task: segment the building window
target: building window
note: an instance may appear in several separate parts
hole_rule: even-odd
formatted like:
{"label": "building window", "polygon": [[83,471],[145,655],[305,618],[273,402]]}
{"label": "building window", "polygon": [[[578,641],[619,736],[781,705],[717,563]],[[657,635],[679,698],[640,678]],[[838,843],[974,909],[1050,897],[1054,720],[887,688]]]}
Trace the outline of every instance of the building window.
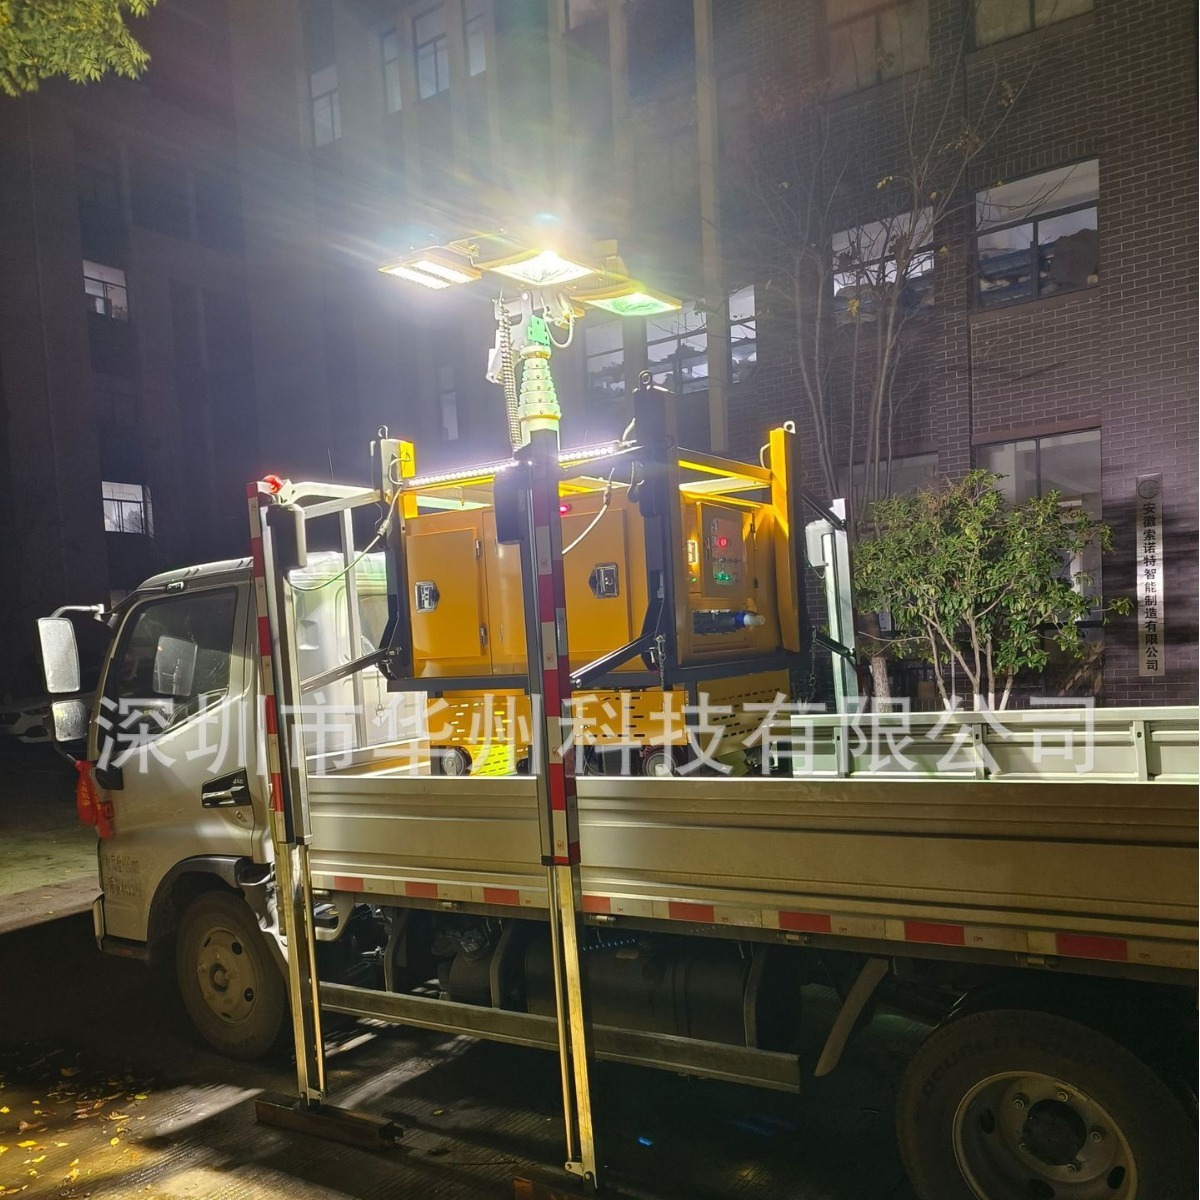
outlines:
{"label": "building window", "polygon": [[329,144],[341,137],[340,108],[336,65],[331,65],[310,74],[310,82],[314,144],[318,146]]}
{"label": "building window", "polygon": [[116,320],[125,321],[129,319],[125,273],[121,269],[85,260],[82,264],[87,310]]}
{"label": "building window", "polygon": [[589,399],[606,400],[618,400],[625,396],[625,377],[622,320],[618,319],[587,321],[584,325],[585,367],[586,392]]}
{"label": "building window", "polygon": [[1099,183],[1098,160],[1091,160],[977,192],[976,199],[976,293],[978,306],[988,308],[1096,285],[1099,279],[1099,244],[1097,214]]}
{"label": "building window", "polygon": [[153,536],[153,525],[149,489],[143,485],[111,482],[102,482],[102,493],[105,531],[110,532]]}
{"label": "building window", "polygon": [[421,100],[449,90],[450,78],[445,7],[443,3],[414,18],[414,42],[418,81],[418,93]]}
{"label": "building window", "polygon": [[[938,455],[934,452],[924,454],[892,457],[890,461],[880,461],[877,466],[877,478],[872,497],[878,499],[908,495],[920,489],[934,486],[937,482]],[[858,496],[863,497],[866,493],[867,468],[865,463],[854,463],[849,476],[843,467],[838,473],[839,489],[843,496],[848,492],[851,479]]]}
{"label": "building window", "polygon": [[974,0],[974,33],[976,47],[982,47],[1092,11],[1092,0]]}
{"label": "building window", "polygon": [[834,234],[832,246],[835,321],[841,325],[872,318],[874,313],[886,308],[894,296],[899,313],[907,314],[933,303],[935,253],[930,243],[933,232],[932,211],[924,208],[915,218],[909,212]]}
{"label": "building window", "polygon": [[864,89],[928,65],[928,0],[825,0],[828,44],[828,73],[830,94],[836,97]]}
{"label": "building window", "polygon": [[[647,319],[647,364],[655,383],[678,393],[700,392],[708,389],[708,333],[706,312],[702,305],[688,303],[679,311]],[[757,362],[756,323],[753,285],[733,291],[729,296],[730,383],[737,384],[748,378]]]}
{"label": "building window", "polygon": [[729,298],[729,325],[731,356],[730,382],[734,384],[742,383],[750,376],[757,362],[756,317],[754,289],[752,285],[734,291]]}
{"label": "building window", "polygon": [[401,110],[400,59],[400,52],[398,32],[393,28],[381,35],[380,42],[382,66],[385,111],[390,114]]}
{"label": "building window", "polygon": [[[1032,497],[1043,497],[1052,491],[1058,494],[1060,504],[1070,507],[1081,507],[1092,519],[1101,520],[1101,432],[1097,429],[994,444],[976,448],[976,465],[1002,476],[998,486],[1010,503],[1019,503]],[[1094,543],[1066,567],[1073,578],[1081,572],[1090,576],[1093,582],[1085,587],[1085,595],[1100,589],[1100,546]]]}
{"label": "building window", "polygon": [[466,0],[464,15],[468,73],[473,77],[483,73],[486,69],[486,56],[484,6],[485,0]]}
{"label": "building window", "polygon": [[444,364],[437,368],[437,401],[440,420],[440,433],[442,441],[455,441],[459,438],[458,408],[453,366]]}
{"label": "building window", "polygon": [[690,302],[678,311],[647,319],[647,364],[655,384],[680,393],[702,391],[708,388],[707,333],[705,313]]}

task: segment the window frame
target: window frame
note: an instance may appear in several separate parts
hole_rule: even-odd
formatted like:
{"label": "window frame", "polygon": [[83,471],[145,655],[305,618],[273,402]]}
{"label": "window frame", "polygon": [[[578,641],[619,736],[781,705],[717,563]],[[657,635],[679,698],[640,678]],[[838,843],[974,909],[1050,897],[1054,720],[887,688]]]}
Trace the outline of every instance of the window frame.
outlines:
{"label": "window frame", "polygon": [[[1095,520],[1103,520],[1103,489],[1102,426],[1097,425],[1079,429],[1039,434],[1035,432],[1027,436],[1003,438],[976,445],[973,455],[977,467],[982,466],[980,459],[990,452],[1003,447],[1017,447],[1033,442],[1033,474],[1036,484],[1035,496],[1041,498],[1045,491],[1042,467],[1043,442],[1089,434],[1095,434],[1097,466],[1094,494],[1097,498],[1091,517]],[[1096,552],[1094,569],[1088,572],[1093,578],[1088,588],[1091,595],[1102,595],[1102,553]],[[1060,496],[1060,507],[1068,508],[1078,507],[1088,511],[1082,493],[1078,496]],[[1010,496],[1006,496],[1010,503],[1020,503],[1029,497],[1019,498],[1014,478]],[[1079,572],[1071,570],[1072,582],[1078,591],[1079,585],[1074,583],[1074,576]],[[1086,569],[1081,557],[1079,565],[1080,571]],[[1000,489],[1008,492],[1001,481]],[[1094,619],[1082,623],[1092,624]],[[995,470],[990,465],[984,469]]]}
{"label": "window frame", "polygon": [[[468,77],[473,78],[485,73],[487,69],[487,36],[485,0],[464,0],[464,35],[465,57]],[[478,50],[478,66],[477,70],[475,54]],[[473,6],[478,11],[472,11]]]}
{"label": "window frame", "polygon": [[[232,595],[233,604],[230,620],[229,654],[225,686],[214,705],[224,703],[243,694],[245,682],[242,674],[239,641],[244,625],[245,588],[234,583],[215,583],[210,586],[166,596],[150,595],[130,610],[123,622],[110,658],[105,668],[101,694],[109,709],[110,732],[100,734],[102,756],[118,765],[137,755],[140,747],[211,713],[211,706],[202,705],[193,711],[188,711],[192,699],[209,693],[198,693],[156,729],[147,729],[145,719],[140,729],[132,729],[130,740],[122,747],[114,731],[127,728],[122,719],[130,714],[120,712],[123,701],[152,700],[157,696],[125,695],[122,668],[132,640],[144,615],[154,609],[169,605],[177,605],[217,596]],[[104,741],[108,741],[112,749],[102,750]]]}
{"label": "window frame", "polygon": [[[708,334],[706,313],[693,302],[686,302],[681,310],[646,318],[646,366],[656,386],[661,386],[678,395],[688,395],[706,391],[709,385],[707,371]],[[702,341],[702,346],[687,346],[691,361],[704,361],[704,375],[689,381],[694,386],[685,386],[682,380],[684,364],[684,343],[695,340]],[[686,322],[690,316],[698,318],[700,324],[692,329],[676,327],[675,331],[657,336],[651,336],[655,322],[672,319],[678,322]],[[675,349],[664,360],[651,360],[651,348],[664,346],[674,343]]]}
{"label": "window frame", "polygon": [[[125,322],[130,321],[127,278],[124,268],[117,267],[87,259],[81,259],[84,284],[84,295],[89,301],[101,301],[101,308],[93,304],[87,304],[87,311],[109,319]],[[101,275],[89,274],[88,267],[121,275],[120,281],[104,279]],[[99,291],[88,291],[88,283],[99,286]],[[123,304],[116,303],[115,293],[120,293],[123,298]],[[110,296],[110,288],[114,294]]]}
{"label": "window frame", "polygon": [[1027,0],[1027,8],[1028,24],[1022,30],[986,40],[981,39],[979,33],[979,15],[983,3],[976,3],[971,19],[971,43],[975,50],[981,50],[1007,42],[1054,26],[1081,17],[1091,15],[1094,11],[1094,0],[1086,0],[1087,8],[1079,12],[1072,12],[1064,16],[1053,17],[1040,23],[1036,20],[1040,0]]}
{"label": "window frame", "polygon": [[[342,136],[338,79],[336,64],[332,63],[324,67],[310,73],[310,93],[311,97],[310,110],[314,148],[318,148],[335,143]],[[329,137],[322,138],[319,134],[318,115],[318,106],[327,101]],[[319,77],[324,75],[330,71],[331,85],[320,92],[316,91]]]}
{"label": "window frame", "polygon": [[[997,190],[997,187],[976,189],[974,203],[974,229],[971,236],[972,270],[973,275],[972,306],[974,311],[987,312],[1044,299],[1050,296],[1082,293],[1100,285],[1102,278],[1099,259],[1100,213],[1100,159],[1096,157],[1021,176],[1006,183],[1018,183],[1051,176],[1060,171],[1074,169],[1092,162],[1096,163],[1096,192],[1091,198],[1006,221],[989,224],[985,229],[978,228],[981,196]],[[1096,215],[1097,257],[1096,282],[1045,292],[1041,276],[1038,227],[1045,222],[1088,210],[1094,210]],[[980,259],[980,241],[987,236],[1027,226],[1032,230],[1028,256],[1029,277],[1033,286],[1029,295],[998,296],[994,301],[984,303],[981,289],[982,275]],[[1010,251],[1014,256],[1020,251]]]}
{"label": "window frame", "polygon": [[[105,533],[127,534],[152,538],[154,534],[152,501],[149,487],[143,483],[134,483],[111,480],[102,480],[101,496]],[[106,494],[106,489],[135,488],[142,494],[137,497]],[[127,528],[127,516],[132,513],[137,513],[136,528]],[[115,506],[112,511],[116,517],[110,518],[109,505]],[[115,527],[110,527],[110,519],[115,520]]]}
{"label": "window frame", "polygon": [[[709,337],[707,311],[695,302],[686,302],[681,310],[645,318],[646,368],[658,386],[663,386],[677,395],[690,395],[705,392],[709,389],[708,364]],[[729,385],[738,387],[752,375],[757,366],[757,300],[754,285],[750,283],[730,289],[726,297],[726,314],[730,313],[733,298],[748,291],[754,306],[753,315],[735,320],[731,317],[727,323],[727,338],[725,348]],[[753,334],[753,353],[747,356],[748,365],[744,377],[735,379],[735,366],[733,353],[735,328],[749,329]],[[698,326],[656,336],[651,334],[653,323],[671,319],[686,321],[689,314],[701,319]],[[687,381],[683,379],[685,359],[683,352],[685,342],[700,341],[703,345],[686,347],[691,361],[703,363],[703,372]],[[664,360],[650,360],[651,347],[668,345],[673,340],[676,344],[675,351]],[[661,375],[663,382],[657,383]]]}
{"label": "window frame", "polygon": [[[933,210],[927,206],[914,215],[909,211],[837,231],[830,241],[831,259],[830,282],[833,289],[833,315],[835,325],[841,327],[861,321],[874,321],[874,310],[850,313],[848,299],[845,311],[839,309],[839,278],[853,275],[862,277],[859,281],[847,283],[841,290],[855,289],[853,299],[859,299],[864,289],[877,292],[885,286],[904,287],[928,279],[928,285],[915,305],[899,304],[907,319],[935,306],[937,264],[936,241]],[[879,254],[860,260],[840,270],[838,240],[846,236],[848,250],[859,249],[864,238],[870,238],[872,228],[882,240]],[[888,263],[895,265],[897,256],[890,248],[904,231],[910,236],[921,235],[921,240],[909,252],[909,267],[904,280],[900,279],[898,267],[893,269],[894,279],[888,279]],[[930,269],[920,274],[912,272],[919,261],[927,261]]]}
{"label": "window frame", "polygon": [[[857,94],[916,71],[929,68],[930,62],[929,22],[929,0],[879,0],[875,5],[865,8],[854,15],[836,20],[830,20],[831,7],[835,0],[824,0],[824,30],[830,97],[836,99]],[[833,64],[832,37],[836,32],[866,21],[872,19],[874,34],[874,65],[873,78],[864,82],[860,77],[856,61],[855,86],[843,89],[833,87]],[[882,53],[884,42],[881,19],[886,14],[896,12],[907,5],[922,5],[924,9],[924,22],[925,34],[922,53],[918,60],[911,63],[901,62],[893,73],[885,73]]]}
{"label": "window frame", "polygon": [[[625,371],[626,354],[624,332],[624,323],[628,318],[612,316],[607,318],[591,319],[583,324],[583,349],[584,393],[587,399],[600,403],[621,403],[627,397]],[[611,360],[607,365],[617,368],[619,372],[614,381],[614,386],[608,390],[593,386],[592,379],[605,377],[603,370],[593,370],[591,365],[599,360]],[[609,332],[616,332],[616,345],[594,350],[589,347],[600,335]]]}
{"label": "window frame", "polygon": [[[728,297],[729,311],[729,382],[731,387],[739,386],[749,380],[758,368],[757,345],[757,292],[754,284],[750,283],[731,290]],[[733,318],[734,296],[739,296],[745,292],[749,293],[751,305],[751,315],[747,317]],[[752,348],[744,360],[744,374],[739,377],[738,362],[735,352],[735,346],[748,346]],[[752,336],[743,339],[735,339],[735,329],[747,329]]]}
{"label": "window frame", "polygon": [[[378,36],[378,42],[380,53],[384,115],[391,115],[402,111],[402,92],[401,65],[403,56],[399,27],[393,26],[380,32]],[[394,47],[395,54],[389,57],[388,48],[389,39]]]}
{"label": "window frame", "polygon": [[[423,100],[430,99],[449,91],[451,84],[449,61],[449,36],[445,0],[440,1],[412,17],[414,66],[416,71],[418,99]],[[418,25],[422,21],[440,11],[442,15],[442,31],[423,41],[419,40]],[[432,61],[434,72],[434,90],[426,93],[422,67],[422,54],[432,46]],[[445,71],[444,86],[442,76],[443,66]]]}

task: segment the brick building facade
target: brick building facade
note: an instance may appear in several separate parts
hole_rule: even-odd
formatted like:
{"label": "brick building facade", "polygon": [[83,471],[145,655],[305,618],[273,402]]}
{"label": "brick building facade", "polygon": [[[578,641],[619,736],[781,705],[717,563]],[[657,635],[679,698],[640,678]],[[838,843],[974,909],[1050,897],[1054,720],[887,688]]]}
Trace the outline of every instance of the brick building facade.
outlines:
{"label": "brick building facade", "polygon": [[[1113,528],[1115,549],[1103,562],[1102,587],[1108,595],[1138,595],[1134,561],[1138,479],[1162,473],[1165,644],[1155,675],[1141,668],[1135,617],[1111,619],[1104,633],[1103,697],[1107,703],[1194,702],[1196,686],[1196,503],[1197,443],[1194,15],[1185,3],[1063,5],[1063,18],[978,48],[972,7],[953,0],[929,0],[930,109],[947,137],[978,118],[984,93],[1008,82],[1017,99],[968,171],[957,203],[937,232],[933,300],[900,377],[911,394],[893,429],[896,457],[936,456],[936,474],[955,476],[976,465],[1020,476],[1022,457],[1051,462],[1047,479],[1067,497],[1084,472],[1092,510]],[[998,183],[1044,177],[1069,164],[1097,164],[1099,265],[1088,286],[990,301],[976,294],[981,263],[972,228],[978,196]],[[856,181],[857,193],[835,198],[843,225],[888,217],[888,191],[878,181],[904,172],[912,154],[904,135],[915,128],[918,151],[931,141],[913,108],[911,77],[883,81],[827,103],[832,144],[846,155],[834,165]],[[769,419],[804,418],[791,329],[761,330],[756,412]],[[825,14],[819,6],[786,5],[796,43],[809,46],[813,71],[830,70],[820,51]],[[802,109],[794,114],[795,162],[828,172],[831,153],[805,125],[816,119]],[[779,44],[763,37],[752,70],[761,77],[779,68]],[[1054,458],[1075,460],[1054,478]]]}
{"label": "brick building facade", "polygon": [[[99,132],[121,148],[120,202],[137,370],[135,422],[155,509],[154,566],[242,552],[238,479],[261,472],[368,480],[366,443],[381,423],[416,439],[425,466],[486,459],[505,451],[503,404],[482,373],[494,332],[490,293],[410,291],[375,268],[408,248],[512,222],[617,241],[633,275],[689,302],[671,318],[587,318],[554,364],[569,444],[616,436],[628,421],[628,394],[643,367],[678,393],[681,441],[754,456],[770,423],[798,422],[810,487],[825,492],[793,328],[779,302],[780,248],[763,237],[763,198],[782,184],[820,200],[827,238],[895,217],[903,208],[904,143],[942,145],[1008,87],[1014,100],[958,185],[933,235],[899,377],[902,398],[891,431],[894,472],[907,484],[990,465],[1022,493],[1054,487],[1113,526],[1116,546],[1102,566],[1105,593],[1133,596],[1138,480],[1162,475],[1161,669],[1149,675],[1135,617],[1114,619],[1104,632],[1103,702],[1154,704],[1196,699],[1196,160],[1194,7],[1176,0],[590,0],[275,0],[205,9],[203,37],[178,37],[179,19],[200,20],[186,0],[164,0],[145,28],[163,32],[144,83],[108,80],[84,92],[55,85],[26,102],[0,101],[0,154],[49,165],[37,192],[9,191],[50,232],[79,227],[80,133]],[[38,448],[70,427],[76,464],[61,467],[55,520],[22,540],[25,560],[49,547],[74,569],[49,574],[13,608],[12,663],[36,613],[128,584],[112,566],[128,535],[103,533],[101,435],[87,397],[99,391],[81,312],[60,331],[51,312],[39,317],[70,376],[47,391],[21,337],[38,273],[20,240],[7,242],[0,348],[11,525]],[[187,179],[183,230],[147,234],[134,207],[141,139]],[[199,238],[205,181],[214,172],[235,183],[238,244],[213,252]],[[66,297],[78,252],[70,234],[50,294]],[[862,457],[835,410],[832,439],[847,470]],[[213,294],[197,327],[209,342],[190,358],[181,330]],[[40,144],[26,122],[57,131]]]}

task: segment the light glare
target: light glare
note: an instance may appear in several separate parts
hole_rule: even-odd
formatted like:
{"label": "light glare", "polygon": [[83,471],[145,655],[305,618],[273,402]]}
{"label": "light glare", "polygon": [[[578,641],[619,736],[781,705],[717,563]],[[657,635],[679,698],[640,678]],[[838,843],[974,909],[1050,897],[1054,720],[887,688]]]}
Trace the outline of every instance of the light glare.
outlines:
{"label": "light glare", "polygon": [[488,267],[490,270],[531,286],[543,286],[560,284],[585,277],[596,273],[591,268],[564,258],[553,251],[544,251],[520,262]]}

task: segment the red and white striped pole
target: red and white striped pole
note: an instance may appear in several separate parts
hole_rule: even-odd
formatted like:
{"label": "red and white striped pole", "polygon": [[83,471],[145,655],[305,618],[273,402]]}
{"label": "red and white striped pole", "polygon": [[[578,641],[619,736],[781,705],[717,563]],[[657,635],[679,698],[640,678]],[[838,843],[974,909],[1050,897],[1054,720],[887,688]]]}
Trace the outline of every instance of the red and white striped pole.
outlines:
{"label": "red and white striped pole", "polygon": [[296,1057],[299,1103],[306,1107],[320,1106],[325,1094],[324,1052],[320,1021],[308,849],[309,833],[306,777],[302,750],[288,744],[282,719],[297,709],[300,699],[292,608],[286,574],[277,561],[268,512],[284,513],[277,496],[286,485],[273,478],[248,485],[247,496],[251,536],[252,568],[262,696],[262,727],[266,751],[272,836],[275,858],[277,908],[287,940],[288,990]]}
{"label": "red and white striped pole", "polygon": [[549,911],[567,1147],[566,1169],[596,1186],[598,1179],[590,1090],[590,1036],[585,1013],[578,934],[581,906],[579,873],[580,849],[576,788],[570,744],[571,698],[559,493],[558,429],[531,429],[525,455],[529,464],[528,517],[528,552],[525,556],[526,633],[532,718],[541,722],[531,766],[538,779],[538,794],[542,807],[542,854],[547,870]]}

